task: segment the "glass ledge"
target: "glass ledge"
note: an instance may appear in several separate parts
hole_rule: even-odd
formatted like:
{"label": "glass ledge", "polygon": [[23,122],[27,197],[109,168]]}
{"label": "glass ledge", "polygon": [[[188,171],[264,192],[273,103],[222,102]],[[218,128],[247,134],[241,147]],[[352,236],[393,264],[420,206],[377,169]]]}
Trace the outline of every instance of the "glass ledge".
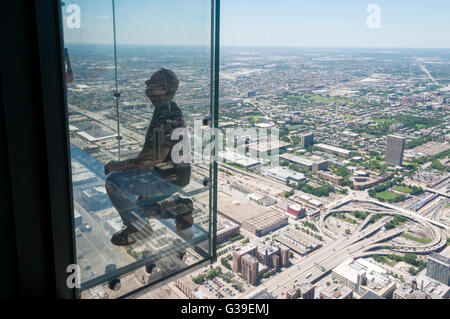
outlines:
{"label": "glass ledge", "polygon": [[[125,248],[116,247],[109,243],[109,236],[101,245],[110,246],[109,248],[103,247],[102,255],[104,255],[107,249],[112,250],[111,259],[108,260],[97,254],[89,254],[80,260],[81,264],[85,263],[91,265],[96,265],[88,270],[82,268],[81,277],[82,282],[81,289],[85,290],[121,277],[148,265],[149,267],[153,266],[157,268],[149,274],[135,274],[139,276],[149,275],[143,284],[148,284],[159,281],[164,277],[179,271],[205,259],[202,249],[197,246],[206,246],[201,243],[209,239],[208,233],[204,230],[196,225],[192,226],[192,238],[188,240],[184,236],[180,236],[175,230],[175,223],[172,221],[151,221],[150,224],[154,231],[152,235],[136,243]],[[127,251],[131,249],[141,252],[132,255]],[[83,255],[83,250],[80,246],[78,253]],[[88,233],[85,240],[90,241]],[[79,239],[76,244],[83,245]],[[117,265],[122,265],[126,265],[118,269]],[[116,250],[122,250],[120,253]],[[96,236],[92,238],[96,240]],[[168,229],[172,230],[167,232]]]}
{"label": "glass ledge", "polygon": [[[67,3],[61,6],[63,33],[65,77],[72,172],[72,184],[76,262],[80,268],[81,283],[80,298],[110,298],[134,296],[174,280],[183,274],[187,275],[198,267],[212,262],[216,256],[216,197],[217,173],[205,144],[212,127],[217,126],[218,102],[218,74],[219,60],[218,25],[219,1],[204,0],[171,2],[170,6],[162,6],[153,1],[143,1],[137,5],[129,5],[127,1],[100,0],[94,6],[91,2],[73,0],[69,8]],[[183,144],[182,155],[195,155],[188,165],[176,166],[168,154],[157,167],[132,170],[129,159],[135,159],[145,150],[144,154],[162,155],[169,144],[171,155],[174,147],[186,137],[172,138],[178,127],[185,127],[192,139],[200,143]],[[73,27],[73,23],[68,23],[69,11],[77,6],[82,13],[79,27]],[[136,241],[118,234],[126,224],[141,230],[130,234]],[[200,130],[201,138],[195,139],[197,126],[205,117],[212,119]],[[109,162],[112,173],[105,177],[104,167]],[[114,169],[116,164],[129,168],[125,171]],[[183,19],[173,19],[177,13],[183,12]],[[161,96],[160,86],[164,86],[166,92]],[[201,150],[196,150],[196,145],[201,145]],[[143,16],[143,10],[151,15]],[[101,16],[109,19],[96,19]]]}
{"label": "glass ledge", "polygon": [[[148,223],[152,231],[145,229],[140,232],[141,236],[136,234],[137,242],[131,245],[123,247],[115,246],[111,243],[111,235],[120,228],[120,218],[116,210],[111,204],[108,199],[100,202],[97,197],[93,205],[98,205],[102,207],[95,207],[95,213],[91,212],[79,202],[86,202],[86,198],[82,201],[78,199],[86,196],[86,190],[101,189],[105,186],[105,178],[103,164],[75,146],[71,145],[71,151],[73,171],[73,185],[75,220],[75,230],[78,265],[81,269],[81,289],[86,290],[125,277],[131,276],[142,285],[150,285],[203,261],[210,259],[208,250],[210,238],[209,229],[205,229],[196,223],[203,213],[195,208],[193,213],[194,223],[190,228],[177,232],[175,219],[162,219],[150,218]],[[78,174],[85,174],[81,177],[78,181]],[[176,215],[177,211],[173,211],[172,215]]]}

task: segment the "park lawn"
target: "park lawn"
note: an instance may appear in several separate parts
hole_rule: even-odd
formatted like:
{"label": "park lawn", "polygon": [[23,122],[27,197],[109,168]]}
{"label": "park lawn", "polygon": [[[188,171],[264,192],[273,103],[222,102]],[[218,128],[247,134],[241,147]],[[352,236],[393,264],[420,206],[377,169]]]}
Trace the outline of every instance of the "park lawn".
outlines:
{"label": "park lawn", "polygon": [[347,100],[340,98],[324,97],[320,95],[308,93],[304,93],[306,94],[296,95],[288,95],[287,97],[291,99],[307,101],[312,101],[314,102],[328,104],[333,103],[340,104],[345,103],[348,101]]}
{"label": "park lawn", "polygon": [[287,129],[290,131],[299,129],[303,127],[303,124],[297,124],[299,125],[295,125],[287,126]]}
{"label": "park lawn", "polygon": [[422,124],[416,124],[416,129],[418,130],[422,129],[426,127],[426,125]]}
{"label": "park lawn", "polygon": [[433,241],[432,240],[431,238],[419,238],[407,233],[403,232],[400,236],[406,239],[410,240],[423,244],[427,244]]}
{"label": "park lawn", "polygon": [[345,215],[347,213],[335,213],[337,214],[333,216],[344,221],[351,224],[357,224],[357,221],[356,220]]}
{"label": "park lawn", "polygon": [[399,191],[405,193],[409,193],[414,192],[412,191],[414,190],[409,187],[400,185],[396,185],[391,188],[394,190]]}
{"label": "park lawn", "polygon": [[401,197],[401,196],[395,193],[388,191],[382,191],[384,192],[377,193],[375,196],[376,198],[387,201],[391,201],[396,200]]}

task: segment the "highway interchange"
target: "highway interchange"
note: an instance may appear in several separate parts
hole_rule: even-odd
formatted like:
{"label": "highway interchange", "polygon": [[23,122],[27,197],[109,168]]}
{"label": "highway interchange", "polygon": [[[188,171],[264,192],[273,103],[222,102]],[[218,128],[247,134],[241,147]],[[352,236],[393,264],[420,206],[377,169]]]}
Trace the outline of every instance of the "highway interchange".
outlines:
{"label": "highway interchange", "polygon": [[[350,258],[366,257],[376,255],[385,255],[394,252],[406,253],[410,252],[418,254],[427,254],[445,247],[447,239],[447,233],[450,227],[438,221],[439,215],[434,214],[431,218],[425,217],[413,211],[394,205],[380,202],[371,198],[363,191],[352,191],[349,195],[326,206],[319,218],[318,225],[321,232],[333,239],[330,243],[302,258],[281,273],[273,277],[244,294],[249,295],[257,289],[266,288],[277,298],[284,298],[285,292],[291,288],[294,283],[308,282],[315,283],[330,273],[333,268]],[[352,212],[353,211],[364,211],[370,213],[365,220],[360,223],[357,230],[345,237],[338,238],[326,226],[326,221],[332,213]],[[411,221],[420,224],[430,237],[432,241],[427,244],[395,244],[389,241],[407,230]],[[407,217],[408,222],[390,230],[384,230],[383,225],[396,215]],[[380,213],[384,216],[373,224],[369,223],[371,217],[376,213]],[[447,193],[442,191],[435,191],[441,196],[448,198]]]}

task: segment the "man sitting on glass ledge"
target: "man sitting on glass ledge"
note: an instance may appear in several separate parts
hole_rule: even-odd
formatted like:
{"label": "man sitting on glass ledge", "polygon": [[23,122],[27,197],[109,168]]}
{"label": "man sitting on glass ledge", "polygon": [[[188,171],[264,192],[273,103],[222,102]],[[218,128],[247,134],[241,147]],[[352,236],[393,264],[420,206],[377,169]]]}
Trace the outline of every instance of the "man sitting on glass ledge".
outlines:
{"label": "man sitting on glass ledge", "polygon": [[178,88],[179,82],[174,72],[166,69],[159,69],[146,83],[146,94],[151,101],[155,108],[152,119],[146,134],[145,143],[142,150],[136,158],[110,162],[105,165],[105,175],[111,174],[107,177],[105,188],[112,203],[119,213],[124,225],[121,231],[113,234],[111,241],[113,245],[122,246],[132,245],[138,240],[150,236],[152,231],[147,222],[148,218],[175,219],[177,232],[182,233],[190,228],[193,224],[192,211],[193,207],[192,200],[178,197],[167,199],[172,195],[178,192],[189,183],[191,170],[190,165],[190,151],[186,127],[180,108],[172,101]]}

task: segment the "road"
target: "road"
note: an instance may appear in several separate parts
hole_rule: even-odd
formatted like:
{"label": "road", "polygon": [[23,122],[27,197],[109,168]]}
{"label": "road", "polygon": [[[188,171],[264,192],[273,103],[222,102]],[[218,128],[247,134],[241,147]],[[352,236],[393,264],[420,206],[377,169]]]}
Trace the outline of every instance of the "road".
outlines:
{"label": "road", "polygon": [[[373,210],[372,214],[381,211],[389,216],[384,217],[372,224],[368,224],[369,216],[361,223],[358,231],[344,238],[337,239],[333,242],[306,256],[286,270],[247,292],[244,296],[251,294],[255,289],[266,288],[277,298],[282,298],[287,290],[291,288],[294,282],[301,282],[308,281],[314,283],[330,272],[335,267],[349,258],[390,253],[385,249],[407,252],[416,252],[428,253],[437,249],[446,244],[445,230],[447,226],[435,221],[394,205],[379,202],[365,196],[364,200],[355,198],[362,198],[351,192],[347,197],[329,205],[326,213],[322,213],[320,221],[320,227],[325,233],[324,220],[334,211],[339,211],[339,208],[349,204],[356,204],[354,209],[365,210],[361,204],[370,204],[381,207]],[[428,229],[433,235],[433,242],[423,245],[396,245],[384,242],[398,235],[407,230],[407,225],[402,225],[381,234],[379,232],[383,225],[394,215],[400,215],[419,223]],[[324,272],[315,265],[316,263],[325,268]],[[342,211],[349,211],[349,208],[342,208]],[[375,251],[368,251],[375,248]]]}

